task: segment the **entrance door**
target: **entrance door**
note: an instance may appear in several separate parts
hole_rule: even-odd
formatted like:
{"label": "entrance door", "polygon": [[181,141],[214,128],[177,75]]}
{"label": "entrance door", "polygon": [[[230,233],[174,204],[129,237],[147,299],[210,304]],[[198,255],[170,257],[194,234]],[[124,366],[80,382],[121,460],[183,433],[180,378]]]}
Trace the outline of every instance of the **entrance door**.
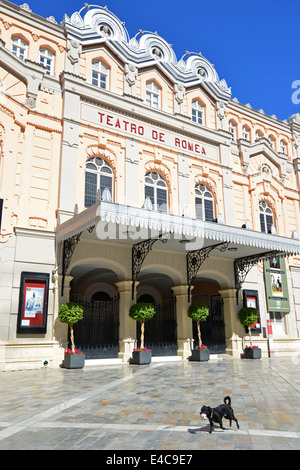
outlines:
{"label": "entrance door", "polygon": [[[175,300],[175,296],[164,300],[164,305],[156,305],[152,296],[144,293],[138,300],[138,302],[146,302],[153,303],[157,312],[150,320],[145,323],[145,334],[144,343],[145,347],[152,350],[152,356],[162,356],[177,355],[176,323]],[[138,344],[140,347],[140,337],[141,327],[139,322],[137,322],[137,334]]]}
{"label": "entrance door", "polygon": [[83,319],[74,325],[74,333],[76,348],[85,352],[86,358],[112,358],[118,356],[119,306],[118,297],[110,298],[107,293],[97,292],[92,298],[90,302],[79,300],[83,307]]}
{"label": "entrance door", "polygon": [[[226,348],[225,341],[225,330],[223,314],[222,301],[220,294],[201,294],[199,295],[193,296],[193,302],[203,302],[210,306],[210,313],[206,321],[201,323],[200,324],[201,335],[202,343],[208,347],[212,353],[225,353]],[[193,330],[194,346],[198,346],[198,341],[197,326],[195,321],[193,321]]]}

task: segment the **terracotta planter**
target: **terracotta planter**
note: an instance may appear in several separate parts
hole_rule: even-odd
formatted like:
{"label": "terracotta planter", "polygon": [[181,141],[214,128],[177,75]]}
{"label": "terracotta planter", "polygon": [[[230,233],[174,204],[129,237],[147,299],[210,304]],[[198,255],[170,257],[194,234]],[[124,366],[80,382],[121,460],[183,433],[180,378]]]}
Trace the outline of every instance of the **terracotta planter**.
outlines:
{"label": "terracotta planter", "polygon": [[141,350],[143,351],[133,351],[132,353],[132,357],[130,363],[133,364],[137,364],[141,365],[143,364],[147,364],[151,363],[151,351],[147,351]]}
{"label": "terracotta planter", "polygon": [[64,357],[63,367],[69,369],[74,369],[83,368],[85,364],[85,354],[70,354],[66,353]]}
{"label": "terracotta planter", "polygon": [[210,357],[210,354],[209,349],[193,349],[192,352],[192,356],[190,357],[190,361],[200,361],[198,362],[208,361]]}

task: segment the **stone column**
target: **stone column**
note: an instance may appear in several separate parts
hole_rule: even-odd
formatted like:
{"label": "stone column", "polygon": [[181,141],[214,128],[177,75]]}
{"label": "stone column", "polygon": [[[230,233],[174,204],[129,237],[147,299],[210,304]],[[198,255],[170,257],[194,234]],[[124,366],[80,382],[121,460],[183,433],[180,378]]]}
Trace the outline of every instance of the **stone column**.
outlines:
{"label": "stone column", "polygon": [[177,355],[181,356],[183,359],[187,359],[191,354],[192,345],[193,341],[193,334],[192,321],[187,315],[187,311],[189,306],[188,297],[188,285],[180,285],[172,287],[173,292],[176,297],[176,311],[177,333]]}
{"label": "stone column", "polygon": [[123,362],[127,362],[132,355],[132,351],[136,346],[137,343],[136,338],[136,321],[129,317],[129,310],[131,306],[136,302],[136,288],[139,283],[135,281],[135,286],[134,299],[132,299],[132,281],[121,281],[116,283],[119,293],[120,298],[119,299],[119,350],[118,357],[122,359]]}
{"label": "stone column", "polygon": [[226,353],[234,357],[239,357],[242,352],[242,344],[243,328],[239,320],[238,315],[238,306],[236,302],[236,289],[225,289],[219,291],[223,301],[223,306],[225,329]]}

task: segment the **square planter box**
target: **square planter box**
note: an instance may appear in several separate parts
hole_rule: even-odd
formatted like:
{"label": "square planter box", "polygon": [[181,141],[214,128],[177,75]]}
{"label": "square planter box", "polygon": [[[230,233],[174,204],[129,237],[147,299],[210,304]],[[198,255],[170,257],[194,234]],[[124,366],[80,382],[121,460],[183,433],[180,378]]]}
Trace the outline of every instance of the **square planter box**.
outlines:
{"label": "square planter box", "polygon": [[65,354],[64,359],[63,366],[64,368],[73,369],[83,368],[85,364],[85,354]]}
{"label": "square planter box", "polygon": [[209,360],[210,354],[209,349],[193,349],[192,351],[192,355],[190,358],[191,361],[200,361],[200,362]]}
{"label": "square planter box", "polygon": [[133,364],[138,364],[140,365],[145,364],[149,364],[151,361],[151,351],[133,351],[132,353],[132,357],[130,363]]}
{"label": "square planter box", "polygon": [[244,350],[245,358],[250,359],[260,359],[261,357],[261,349],[259,348],[245,348]]}

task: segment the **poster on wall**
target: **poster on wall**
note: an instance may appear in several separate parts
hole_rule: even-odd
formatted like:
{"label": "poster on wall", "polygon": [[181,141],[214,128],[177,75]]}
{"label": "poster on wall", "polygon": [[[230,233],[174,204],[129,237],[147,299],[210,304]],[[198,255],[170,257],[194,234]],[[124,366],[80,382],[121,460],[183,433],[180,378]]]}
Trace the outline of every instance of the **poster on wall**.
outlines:
{"label": "poster on wall", "polygon": [[22,272],[21,275],[18,316],[17,331],[18,334],[46,333],[47,321],[48,298],[49,284],[49,274],[43,273]]}
{"label": "poster on wall", "polygon": [[279,257],[275,257],[269,260],[264,261],[264,270],[265,282],[266,296],[268,312],[289,312],[290,310],[287,280],[286,272],[285,259]]}
{"label": "poster on wall", "polygon": [[256,308],[258,312],[258,318],[257,322],[250,327],[252,332],[256,333],[260,333],[261,332],[260,313],[259,305],[258,292],[257,290],[250,290],[247,289],[243,290],[243,306],[246,307]]}

